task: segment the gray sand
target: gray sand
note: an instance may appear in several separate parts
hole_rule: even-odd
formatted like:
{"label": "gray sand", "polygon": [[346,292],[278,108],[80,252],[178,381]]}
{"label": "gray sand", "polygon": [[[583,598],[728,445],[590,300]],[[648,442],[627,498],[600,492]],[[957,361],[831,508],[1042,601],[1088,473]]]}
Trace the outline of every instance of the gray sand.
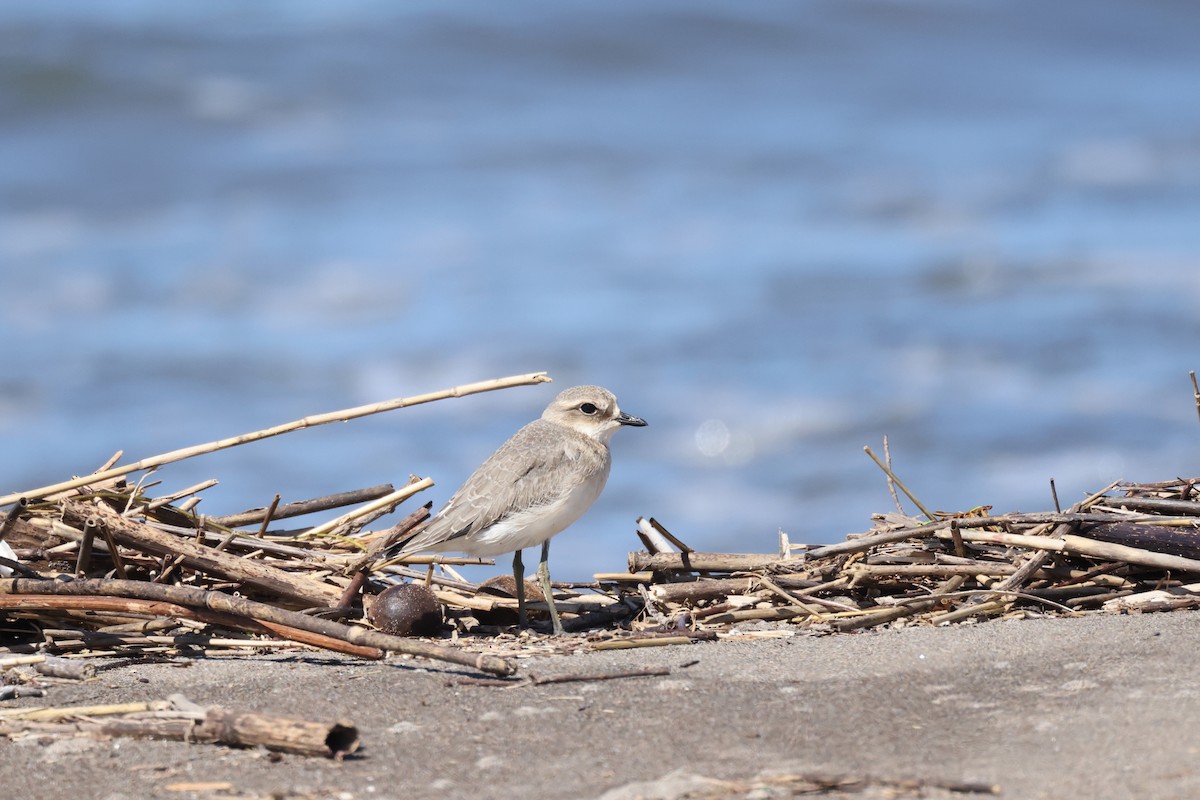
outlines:
{"label": "gray sand", "polygon": [[504,688],[454,684],[466,672],[415,661],[366,662],[313,653],[200,659],[187,666],[155,665],[118,667],[85,684],[57,686],[46,699],[19,701],[28,706],[158,699],[179,691],[197,703],[322,719],[350,719],[359,727],[365,748],[345,763],[294,756],[272,759],[257,751],[170,742],[77,740],[0,742],[6,795],[27,798],[229,797],[229,793],[193,795],[165,788],[188,781],[229,781],[236,796],[302,795],[354,798],[677,797],[702,776],[745,782],[766,769],[865,774],[879,778],[998,783],[1006,798],[1200,797],[1200,706],[1197,697],[1200,615],[1189,611],[1164,614],[1014,621],[833,636],[720,642],[522,660],[523,671],[541,676],[658,666],[677,667],[670,676]]}

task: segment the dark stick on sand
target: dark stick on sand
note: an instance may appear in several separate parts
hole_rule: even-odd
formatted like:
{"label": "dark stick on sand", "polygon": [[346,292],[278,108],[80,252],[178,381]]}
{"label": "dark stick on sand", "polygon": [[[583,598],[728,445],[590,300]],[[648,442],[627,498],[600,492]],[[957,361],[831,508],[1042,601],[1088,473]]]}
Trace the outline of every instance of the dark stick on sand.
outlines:
{"label": "dark stick on sand", "polygon": [[149,582],[93,579],[67,582],[19,578],[15,579],[0,579],[0,594],[23,595],[96,596],[122,597],[171,603],[273,623],[319,634],[353,644],[393,652],[404,653],[469,666],[482,671],[506,676],[515,672],[515,666],[505,659],[485,654],[478,654],[390,635],[373,630],[343,624],[218,592],[178,586],[166,586]]}
{"label": "dark stick on sand", "polygon": [[367,488],[343,492],[306,500],[277,505],[272,513],[271,507],[252,509],[230,515],[218,517],[210,517],[208,521],[227,527],[233,528],[262,523],[265,519],[279,520],[368,502],[385,496],[395,490],[391,484],[383,484]]}

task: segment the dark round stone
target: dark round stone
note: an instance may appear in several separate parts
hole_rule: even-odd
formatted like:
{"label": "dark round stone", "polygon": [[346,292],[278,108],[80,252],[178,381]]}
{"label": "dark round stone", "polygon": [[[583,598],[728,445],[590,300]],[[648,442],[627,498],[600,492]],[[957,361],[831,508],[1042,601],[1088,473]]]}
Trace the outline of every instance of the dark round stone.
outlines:
{"label": "dark round stone", "polygon": [[435,636],[440,633],[443,617],[442,607],[433,592],[424,586],[408,583],[393,586],[379,594],[367,614],[368,621],[383,633],[400,636]]}

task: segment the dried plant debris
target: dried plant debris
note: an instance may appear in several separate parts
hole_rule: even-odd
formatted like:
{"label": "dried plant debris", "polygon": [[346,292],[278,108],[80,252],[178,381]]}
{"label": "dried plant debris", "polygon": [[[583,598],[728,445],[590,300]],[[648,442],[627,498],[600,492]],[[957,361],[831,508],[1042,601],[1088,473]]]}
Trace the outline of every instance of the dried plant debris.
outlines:
{"label": "dried plant debris", "polygon": [[[920,518],[898,513],[876,515],[871,530],[830,545],[795,545],[782,535],[775,553],[697,553],[656,520],[639,520],[636,533],[646,549],[631,553],[624,571],[597,573],[591,582],[553,585],[566,631],[585,635],[550,637],[516,627],[515,586],[507,576],[478,585],[462,578],[453,566],[491,561],[428,554],[381,561],[390,545],[412,534],[430,515],[429,503],[411,510],[391,527],[371,530],[371,524],[433,484],[415,477],[399,489],[387,483],[305,500],[273,498],[265,507],[213,517],[198,513],[201,494],[216,481],[156,494],[155,468],[222,447],[374,411],[545,379],[539,372],[316,417],[142,461],[140,481],[114,457],[92,474],[0,500],[0,655],[161,657],[215,650],[242,651],[283,647],[316,647],[376,660],[388,654],[445,661],[502,677],[515,674],[517,657],[585,650],[661,646],[725,637],[760,637],[847,632],[881,626],[934,625],[1017,616],[1171,610],[1200,605],[1200,479],[1109,486],[1065,511],[993,515],[988,507],[957,514],[924,511]],[[382,593],[397,585],[413,585],[414,605],[374,606]],[[527,585],[535,628],[545,630],[546,604],[533,583]],[[878,458],[893,485],[912,496]]]}
{"label": "dried plant debris", "polygon": [[[630,553],[626,573],[598,573],[593,582],[554,586],[567,630],[590,635],[549,638],[515,629],[516,602],[510,576],[477,585],[458,577],[452,566],[481,560],[418,555],[405,564],[378,562],[373,556],[427,519],[429,506],[421,506],[391,528],[373,531],[344,522],[276,530],[267,509],[212,519],[151,498],[145,487],[118,482],[97,491],[79,488],[71,496],[20,504],[5,520],[11,577],[0,579],[0,652],[83,655],[160,654],[298,646],[316,647],[377,659],[389,652],[445,660],[500,675],[514,673],[513,656],[684,643],[720,637],[844,632],[885,625],[937,624],[1011,616],[1166,610],[1200,606],[1200,500],[1195,499],[1195,480],[1111,486],[1066,511],[992,515],[985,509],[918,519],[895,513],[875,516],[873,529],[830,545],[794,545],[784,539],[776,553],[703,553],[694,551],[654,520],[639,520],[638,534],[650,548]],[[426,606],[435,598],[445,611],[445,622],[420,627],[423,639],[400,636],[409,626],[370,627],[363,619],[380,619],[374,604],[380,593],[399,584],[420,587]],[[382,485],[275,507],[336,512],[344,502],[366,507],[396,492]],[[528,585],[526,596],[538,600],[537,587]],[[336,519],[363,519],[352,511]]]}
{"label": "dried plant debris", "polygon": [[[629,562],[630,577],[646,587],[647,608],[658,615],[657,630],[735,630],[747,623],[785,621],[794,629],[820,633],[843,632],[884,625],[941,624],[1003,617],[1162,610],[1200,606],[1200,507],[1193,479],[1159,483],[1112,485],[1064,512],[991,515],[986,508],[960,514],[933,513],[932,518],[913,518],[898,514],[876,515],[873,530],[830,545],[792,545],[785,541],[777,554],[721,554],[671,550],[632,553]],[[662,528],[652,520],[642,526]]]}
{"label": "dried plant debris", "polygon": [[[278,496],[264,508],[214,518],[196,512],[202,494],[215,480],[153,496],[155,470],[174,462],[309,427],[475,393],[549,381],[544,372],[487,381],[320,415],[120,465],[121,452],[90,474],[0,498],[0,571],[0,651],[82,655],[290,645],[327,648],[367,658],[381,658],[388,652],[449,662],[504,676],[516,671],[514,664],[489,653],[469,651],[461,642],[423,641],[378,631],[361,621],[376,594],[398,580],[393,573],[405,567],[379,564],[376,555],[425,520],[430,506],[419,508],[389,530],[367,531],[369,524],[433,484],[416,476],[399,489],[388,484],[297,502],[281,503]],[[352,510],[313,525],[291,528],[292,518],[348,508]],[[476,563],[480,560],[413,556],[404,564]]]}

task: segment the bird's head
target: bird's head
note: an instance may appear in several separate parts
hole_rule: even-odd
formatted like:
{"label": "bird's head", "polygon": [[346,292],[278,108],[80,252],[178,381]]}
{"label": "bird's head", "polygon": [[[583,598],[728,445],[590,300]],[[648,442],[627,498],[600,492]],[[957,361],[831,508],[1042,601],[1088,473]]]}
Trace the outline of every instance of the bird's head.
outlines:
{"label": "bird's head", "polygon": [[574,387],[563,391],[554,399],[542,414],[542,419],[583,433],[603,443],[607,443],[615,430],[623,426],[641,427],[647,424],[643,419],[622,412],[614,395],[604,388],[590,385]]}

